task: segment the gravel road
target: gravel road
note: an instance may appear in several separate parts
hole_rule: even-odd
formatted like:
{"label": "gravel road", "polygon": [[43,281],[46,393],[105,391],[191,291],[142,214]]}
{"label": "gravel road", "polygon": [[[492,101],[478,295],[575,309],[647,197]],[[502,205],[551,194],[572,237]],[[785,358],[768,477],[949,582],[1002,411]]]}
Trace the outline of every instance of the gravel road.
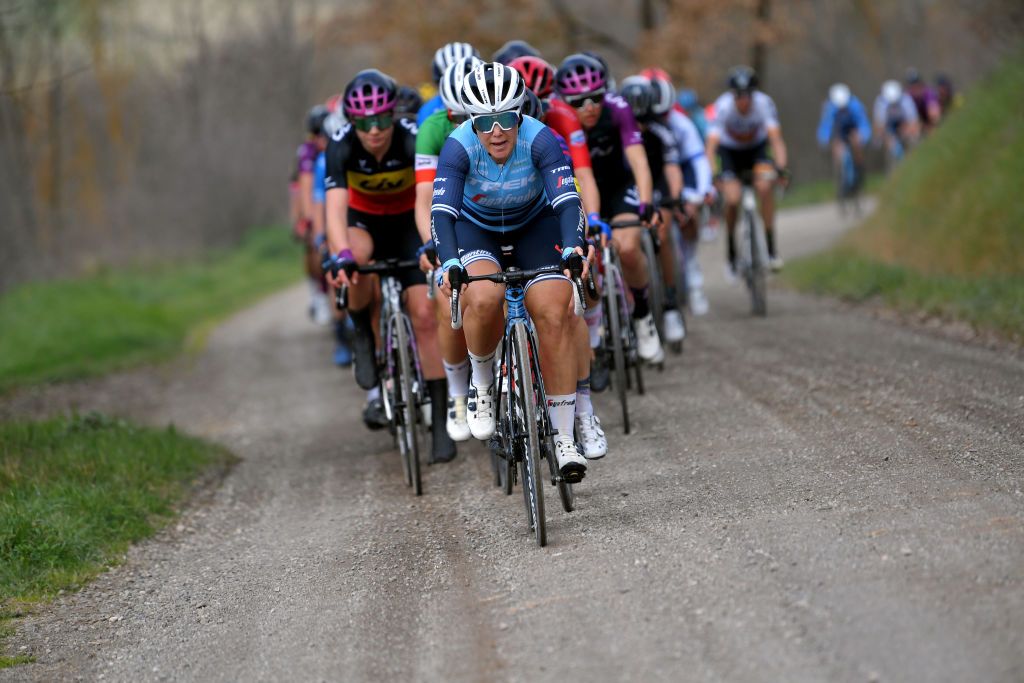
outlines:
{"label": "gravel road", "polygon": [[[453,464],[425,469],[425,497],[413,499],[385,435],[364,430],[351,375],[329,367],[330,340],[303,317],[304,288],[291,288],[256,305],[218,328],[204,353],[167,366],[16,396],[0,409],[6,415],[44,412],[67,406],[108,410],[158,424],[170,422],[228,445],[243,459],[219,488],[207,491],[173,528],[132,550],[124,564],[18,623],[8,649],[34,654],[38,663],[0,671],[0,680],[349,681],[1023,681],[1024,669],[1024,354],[965,344],[830,302],[771,289],[768,319],[751,319],[744,291],[720,280],[720,244],[704,245],[711,314],[693,323],[685,353],[648,378],[649,392],[634,402],[637,432],[625,439],[610,395],[598,399],[613,449],[578,488],[578,512],[563,514],[549,489],[549,548],[537,549],[526,530],[521,495],[506,498],[490,486],[484,448],[470,443]],[[790,211],[783,220],[782,248],[787,256],[823,246],[842,230],[829,207]]]}

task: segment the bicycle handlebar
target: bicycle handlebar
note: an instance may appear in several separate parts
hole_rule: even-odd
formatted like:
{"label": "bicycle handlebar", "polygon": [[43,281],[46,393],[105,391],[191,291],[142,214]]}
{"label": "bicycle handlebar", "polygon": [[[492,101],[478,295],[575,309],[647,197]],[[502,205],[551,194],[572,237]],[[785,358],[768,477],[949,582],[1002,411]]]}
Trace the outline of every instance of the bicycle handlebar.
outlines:
{"label": "bicycle handlebar", "polygon": [[[488,281],[496,284],[515,285],[524,284],[542,275],[559,274],[563,271],[560,266],[545,266],[537,269],[527,270],[511,269],[495,273],[473,276],[466,274],[462,268],[454,267],[448,271],[452,291],[451,304],[451,324],[453,329],[462,329],[462,319],[459,301],[462,286],[479,281]],[[585,300],[583,296],[583,285],[581,280],[583,265],[582,255],[574,254],[567,261],[573,286],[574,310],[575,316],[581,316],[585,310]]]}
{"label": "bicycle handlebar", "polygon": [[[380,274],[393,276],[404,270],[419,269],[419,259],[404,260],[396,258],[391,258],[364,265],[353,265],[345,268],[346,274],[350,278],[354,273],[365,274]],[[347,306],[347,286],[343,285],[335,289],[335,303],[339,310],[345,310]],[[332,275],[336,277],[341,269],[336,262],[329,264]]]}

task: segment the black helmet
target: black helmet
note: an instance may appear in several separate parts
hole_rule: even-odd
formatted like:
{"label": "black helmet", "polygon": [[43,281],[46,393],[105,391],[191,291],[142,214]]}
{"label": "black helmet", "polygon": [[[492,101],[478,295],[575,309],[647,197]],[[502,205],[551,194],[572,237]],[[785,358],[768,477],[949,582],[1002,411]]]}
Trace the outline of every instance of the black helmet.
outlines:
{"label": "black helmet", "polygon": [[747,66],[736,66],[730,72],[728,82],[729,89],[738,92],[750,92],[754,90],[758,87],[758,78],[756,72],[751,68]]}
{"label": "black helmet", "polygon": [[324,121],[330,113],[326,106],[322,105],[314,105],[309,111],[307,115],[307,129],[311,135],[321,135]]}
{"label": "black helmet", "polygon": [[546,111],[539,97],[531,90],[528,87],[525,91],[525,98],[522,105],[521,113],[525,116],[529,116],[538,120],[543,120]]}
{"label": "black helmet", "polygon": [[914,85],[923,82],[920,72],[915,67],[911,67],[906,70],[905,78],[905,82],[909,85]]}
{"label": "black helmet", "polygon": [[395,114],[401,118],[415,118],[423,103],[423,101],[417,89],[410,86],[402,86],[398,88],[395,110]]}
{"label": "black helmet", "polygon": [[656,94],[653,85],[649,79],[643,76],[638,75],[628,77],[624,80],[618,94],[629,104],[635,118],[640,121],[649,120],[652,116],[652,109]]}
{"label": "black helmet", "polygon": [[528,43],[522,40],[510,40],[495,52],[492,58],[492,62],[498,62],[507,65],[517,58],[523,56],[533,56],[540,57],[541,55],[539,51]]}

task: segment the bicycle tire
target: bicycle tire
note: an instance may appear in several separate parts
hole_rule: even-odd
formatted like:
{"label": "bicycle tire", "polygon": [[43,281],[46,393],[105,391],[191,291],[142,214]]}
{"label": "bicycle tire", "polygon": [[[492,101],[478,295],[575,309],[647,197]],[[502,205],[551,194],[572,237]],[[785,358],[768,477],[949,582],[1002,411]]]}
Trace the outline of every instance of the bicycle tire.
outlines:
{"label": "bicycle tire", "polygon": [[610,262],[606,267],[606,273],[604,289],[605,302],[603,308],[608,321],[607,330],[607,339],[610,343],[614,368],[614,382],[619,401],[621,405],[624,434],[630,434],[630,427],[627,392],[627,378],[625,352],[623,345],[622,322],[620,318],[621,313],[618,288],[622,277],[616,277],[618,265]]}
{"label": "bicycle tire", "polygon": [[664,291],[660,263],[652,234],[650,229],[643,229],[641,236],[641,247],[646,259],[649,282],[648,289],[648,300],[650,312],[654,320],[659,339],[664,339]]}
{"label": "bicycle tire", "polygon": [[401,388],[402,399],[401,408],[405,434],[408,446],[405,450],[405,457],[408,472],[407,483],[412,486],[416,496],[422,495],[422,484],[419,451],[421,416],[417,399],[413,392],[412,383],[415,367],[412,359],[410,334],[411,322],[403,313],[396,322],[399,360],[399,384]]}
{"label": "bicycle tire", "polygon": [[528,514],[528,519],[532,519],[532,527],[538,547],[546,546],[546,529],[543,494],[543,487],[538,476],[539,462],[541,457],[540,438],[536,413],[537,406],[532,375],[528,333],[524,322],[515,322],[512,328],[513,343],[512,356],[514,371],[510,373],[510,385],[514,379],[514,389],[510,386],[509,398],[518,402],[525,437],[521,462],[522,483]]}
{"label": "bicycle tire", "polygon": [[763,258],[763,245],[759,239],[759,225],[756,218],[751,211],[745,212],[748,223],[748,230],[751,265],[751,271],[749,283],[753,316],[765,317],[767,312],[766,291],[766,274],[767,268]]}
{"label": "bicycle tire", "polygon": [[674,353],[681,353],[684,349],[686,336],[688,332],[686,318],[686,311],[689,304],[689,293],[686,270],[686,259],[681,228],[678,224],[674,223],[669,228],[669,245],[671,249],[674,266],[674,285],[676,289],[676,301],[685,337],[677,342],[669,344]]}

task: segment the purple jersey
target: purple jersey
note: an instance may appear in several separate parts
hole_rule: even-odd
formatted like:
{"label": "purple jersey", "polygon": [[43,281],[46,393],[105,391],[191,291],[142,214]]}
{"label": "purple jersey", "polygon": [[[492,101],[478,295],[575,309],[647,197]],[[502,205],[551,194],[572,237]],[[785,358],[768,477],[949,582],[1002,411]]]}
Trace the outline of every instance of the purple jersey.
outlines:
{"label": "purple jersey", "polygon": [[304,173],[314,173],[316,161],[319,151],[314,142],[308,141],[301,144],[298,148],[296,153],[297,159],[297,173],[300,175]]}
{"label": "purple jersey", "polygon": [[632,173],[624,154],[625,148],[634,145],[643,145],[643,139],[631,109],[626,101],[617,95],[608,93],[604,97],[601,114],[594,126],[586,132],[588,146],[595,178],[602,193],[610,195],[620,188],[634,184]]}

